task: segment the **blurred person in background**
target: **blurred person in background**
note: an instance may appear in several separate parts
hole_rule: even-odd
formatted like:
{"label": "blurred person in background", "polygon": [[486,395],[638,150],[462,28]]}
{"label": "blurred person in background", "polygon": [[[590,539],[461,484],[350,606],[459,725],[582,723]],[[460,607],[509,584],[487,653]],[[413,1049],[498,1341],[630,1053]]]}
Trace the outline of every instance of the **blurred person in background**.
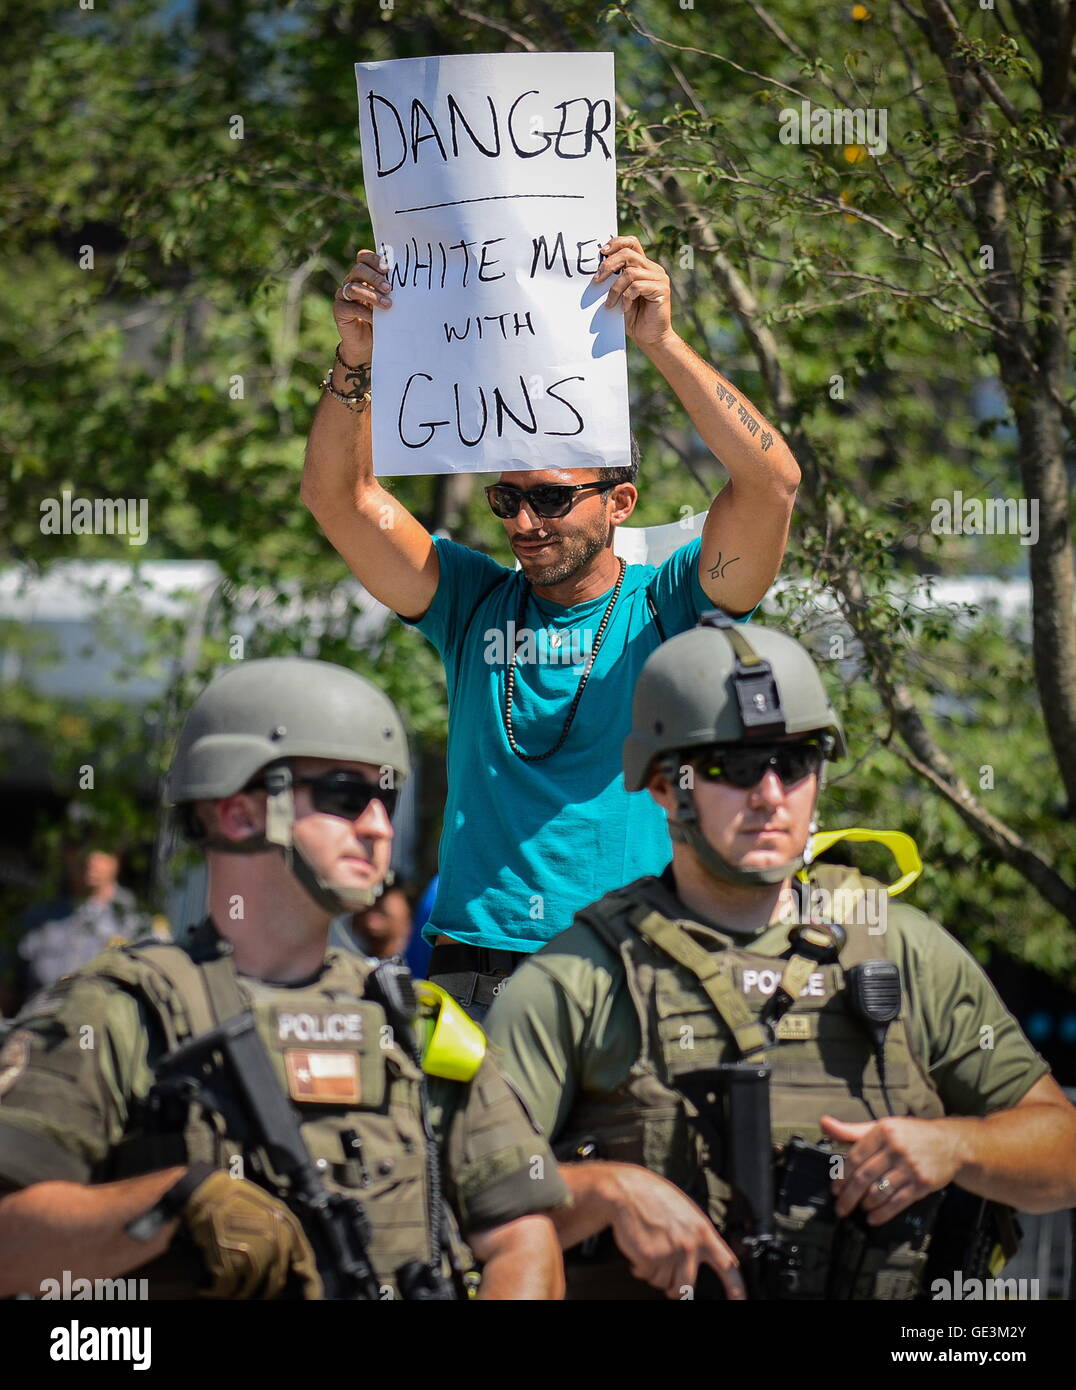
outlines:
{"label": "blurred person in background", "polygon": [[28,907],[16,925],[14,939],[0,959],[0,1014],[13,1015],[30,996],[90,961],[106,947],[135,940],[150,930],[150,918],[138,908],[134,894],[119,883],[121,856],[99,839],[86,843],[68,843],[63,851],[67,892],[61,897]]}
{"label": "blurred person in background", "polygon": [[429,887],[423,894],[413,912],[406,885],[398,883],[387,888],[370,908],[336,919],[333,926],[331,944],[341,949],[356,951],[372,959],[381,960],[396,956],[405,960],[414,978],[425,978],[431,949],[421,936],[421,928],[429,916],[432,894]]}
{"label": "blurred person in background", "polygon": [[406,892],[401,885],[394,885],[385,889],[374,904],[364,910],[336,918],[333,925],[331,945],[358,953],[375,960],[405,956],[412,931],[412,912]]}

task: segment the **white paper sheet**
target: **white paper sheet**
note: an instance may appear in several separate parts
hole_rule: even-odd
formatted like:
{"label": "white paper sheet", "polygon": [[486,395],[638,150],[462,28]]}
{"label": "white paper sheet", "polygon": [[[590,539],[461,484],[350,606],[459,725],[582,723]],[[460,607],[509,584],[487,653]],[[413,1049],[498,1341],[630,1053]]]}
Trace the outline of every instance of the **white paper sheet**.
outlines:
{"label": "white paper sheet", "polygon": [[618,526],[614,533],[613,553],[623,558],[630,564],[660,565],[678,549],[701,536],[707,513],[701,512],[684,516],[678,521],[657,526],[645,527]]}
{"label": "white paper sheet", "polygon": [[393,306],[374,310],[373,449],[377,475],[627,466],[630,459],[623,313],[603,308],[610,282],[592,285],[600,245],[616,232],[613,56],[607,52],[452,56],[356,64],[365,187],[378,249],[390,260]]}

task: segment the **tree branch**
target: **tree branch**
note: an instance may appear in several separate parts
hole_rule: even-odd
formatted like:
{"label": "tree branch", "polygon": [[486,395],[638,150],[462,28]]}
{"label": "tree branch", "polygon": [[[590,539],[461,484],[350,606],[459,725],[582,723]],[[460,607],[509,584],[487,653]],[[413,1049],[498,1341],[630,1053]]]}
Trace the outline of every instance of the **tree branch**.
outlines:
{"label": "tree branch", "polygon": [[[976,61],[970,61],[968,66],[982,90],[995,104],[1012,126],[1018,127],[1022,124],[1020,115],[1001,89],[991,73]],[[967,37],[961,29],[946,0],[923,0],[925,10],[937,30],[944,30],[950,39],[949,52],[954,53],[957,43],[967,43]]]}
{"label": "tree branch", "polygon": [[653,43],[679,51],[692,53],[712,59],[729,67],[742,74],[797,97],[801,100],[808,100],[807,96],[799,90],[756,71],[742,66],[721,54],[687,45],[682,45],[660,38],[642,27],[634,17],[625,8],[620,12],[635,31]]}
{"label": "tree branch", "polygon": [[541,51],[537,45],[523,35],[506,24],[489,16],[461,7],[458,12],[461,16],[477,24],[484,25],[494,29],[510,38],[522,48],[533,53]]}

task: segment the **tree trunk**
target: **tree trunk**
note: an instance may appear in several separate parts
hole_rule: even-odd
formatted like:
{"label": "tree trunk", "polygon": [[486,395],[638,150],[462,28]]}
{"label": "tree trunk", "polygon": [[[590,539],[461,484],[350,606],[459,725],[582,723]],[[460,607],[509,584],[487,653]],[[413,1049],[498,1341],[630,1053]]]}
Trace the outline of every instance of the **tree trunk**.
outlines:
{"label": "tree trunk", "polygon": [[[1038,502],[1039,534],[1037,542],[1028,548],[1032,591],[1032,638],[1034,673],[1046,728],[1067,795],[1068,815],[1076,814],[1076,623],[1073,616],[1076,591],[1069,520],[1069,500],[1063,449],[1063,432],[1059,409],[1041,393],[1026,407],[1016,411],[1024,489],[1029,500]],[[1013,389],[1009,399],[1020,400],[1020,395]]]}

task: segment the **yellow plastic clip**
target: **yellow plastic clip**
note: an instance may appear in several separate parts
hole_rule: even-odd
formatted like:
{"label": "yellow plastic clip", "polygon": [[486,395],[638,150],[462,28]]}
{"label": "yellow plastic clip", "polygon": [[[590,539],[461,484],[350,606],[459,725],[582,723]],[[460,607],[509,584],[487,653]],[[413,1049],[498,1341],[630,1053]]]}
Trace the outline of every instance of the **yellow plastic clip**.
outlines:
{"label": "yellow plastic clip", "polygon": [[415,990],[421,1004],[433,1013],[424,1019],[425,1031],[422,1065],[426,1074],[456,1081],[470,1081],[477,1072],[485,1055],[487,1044],[484,1032],[443,988],[428,981],[415,981]]}
{"label": "yellow plastic clip", "polygon": [[[904,832],[875,830],[864,828],[848,828],[816,832],[810,838],[805,859],[807,866],[819,855],[841,840],[881,843],[891,852],[901,873],[900,877],[885,888],[890,897],[896,896],[906,890],[922,873],[923,864],[914,840]],[[796,876],[802,880],[807,880],[809,869],[805,866]]]}

